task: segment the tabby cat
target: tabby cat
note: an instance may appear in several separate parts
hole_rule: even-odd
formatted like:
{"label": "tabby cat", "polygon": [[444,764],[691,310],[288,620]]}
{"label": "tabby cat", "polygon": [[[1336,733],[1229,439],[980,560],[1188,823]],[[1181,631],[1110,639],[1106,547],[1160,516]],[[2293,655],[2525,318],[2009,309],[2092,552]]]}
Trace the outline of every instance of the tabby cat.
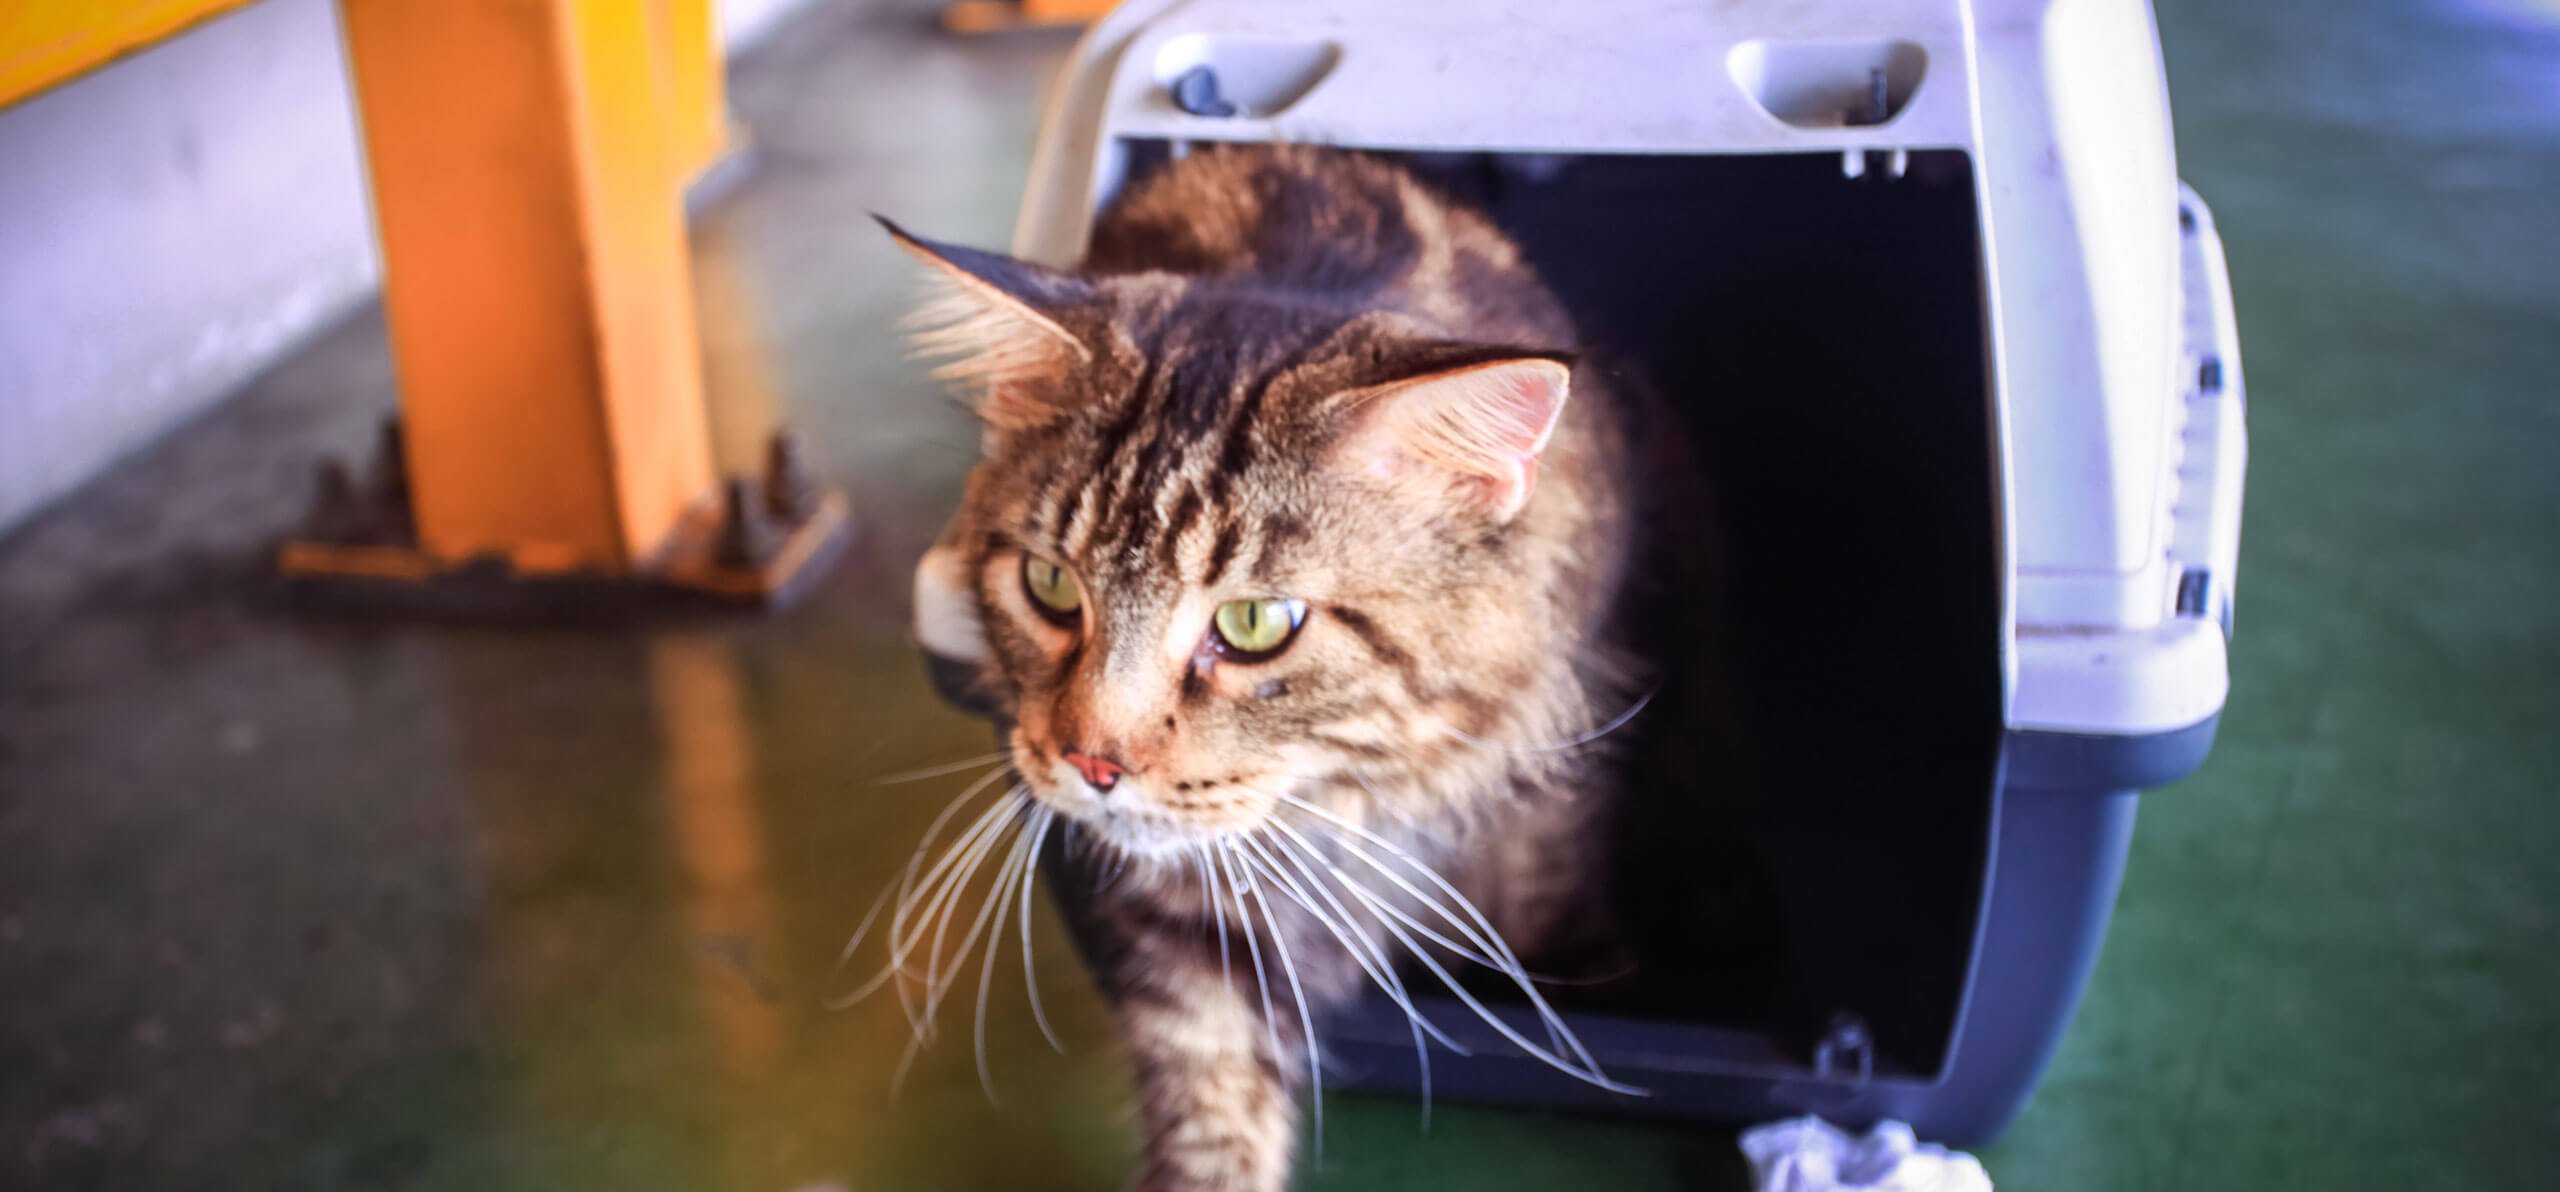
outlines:
{"label": "tabby cat", "polygon": [[[1300,1084],[1322,1077],[1312,1027],[1368,986],[1407,1009],[1418,1048],[1433,1027],[1412,1008],[1422,990],[1458,989],[1467,965],[1503,978],[1548,1024],[1511,1042],[1591,1082],[1610,1082],[1537,993],[1524,962],[1592,946],[1603,915],[1597,874],[1617,802],[1613,729],[1649,688],[1618,618],[1634,561],[1643,456],[1632,402],[1584,363],[1573,319],[1492,221],[1379,157],[1295,147],[1198,148],[1145,177],[1100,214],[1083,264],[1068,272],[890,231],[941,286],[919,336],[983,421],[983,450],[957,515],[919,566],[916,629],[930,656],[999,722],[1014,789],[982,812],[928,873],[910,871],[891,935],[899,956],[943,957],[922,924],[950,931],[966,872],[998,856],[995,933],[1041,864],[1126,1039],[1145,1120],[1140,1190],[1279,1190],[1289,1183]],[[938,971],[924,983],[925,1013],[958,975]]]}

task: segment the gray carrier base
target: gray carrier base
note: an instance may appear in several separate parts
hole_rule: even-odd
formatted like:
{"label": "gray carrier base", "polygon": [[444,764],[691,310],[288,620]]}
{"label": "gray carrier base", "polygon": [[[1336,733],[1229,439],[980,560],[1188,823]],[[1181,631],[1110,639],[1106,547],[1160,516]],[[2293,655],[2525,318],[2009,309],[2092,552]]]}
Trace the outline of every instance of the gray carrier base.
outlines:
{"label": "gray carrier base", "polygon": [[[2072,1016],[2104,941],[2142,788],[2173,782],[2203,761],[2217,724],[2210,720],[2187,729],[2138,739],[2017,732],[2006,739],[1991,810],[1992,833],[1962,1006],[1938,1067],[1917,1071],[1878,1051],[1873,1033],[1855,1011],[1841,1010],[1819,1035],[1793,1041],[1756,1031],[1588,1014],[1567,1016],[1586,1046],[1613,1078],[1648,1090],[1643,1099],[1616,1095],[1565,1076],[1518,1052],[1453,1001],[1423,1003],[1427,1014],[1474,1053],[1463,1057],[1435,1049],[1430,1065],[1434,1096],[1598,1111],[1750,1122],[1809,1113],[1847,1124],[1903,1119],[1922,1137],[1968,1148],[1996,1140],[2025,1106]],[[1337,1023],[1326,1040],[1339,1077],[1356,1086],[1418,1092],[1420,1073],[1401,1010],[1375,1001]],[[1540,1025],[1528,1011],[1506,1010],[1515,1028],[1535,1036]],[[1843,897],[1890,896],[1852,887]]]}

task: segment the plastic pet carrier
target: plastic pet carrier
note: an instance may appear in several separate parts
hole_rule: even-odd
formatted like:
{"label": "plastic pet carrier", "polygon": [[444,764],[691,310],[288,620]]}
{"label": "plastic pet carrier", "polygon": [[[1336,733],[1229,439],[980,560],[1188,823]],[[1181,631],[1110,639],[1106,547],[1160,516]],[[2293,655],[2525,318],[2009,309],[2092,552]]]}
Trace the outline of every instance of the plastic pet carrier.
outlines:
{"label": "plastic pet carrier", "polygon": [[[1475,1052],[1431,1057],[1440,1095],[1749,1121],[1811,1111],[1842,1122],[1901,1117],[1926,1136],[1972,1146],[1997,1136],[2024,1104],[2074,1010],[2108,924],[2140,790],[2181,778],[2205,756],[2224,697],[2244,454],[2242,383],[2221,249],[2206,209],[2177,181],[2155,27],[2138,0],[1806,0],[1675,4],[1603,0],[1487,6],[1467,0],[1135,0],[1093,28],[1061,77],[1013,246],[1024,257],[1067,267],[1082,256],[1093,215],[1123,186],[1199,142],[1290,141],[1392,154],[1493,213],[1596,338],[1637,357],[1689,422],[1727,541],[1742,716],[1758,762],[1719,852],[1678,875],[1755,874],[1734,924],[1697,934],[1700,980],[1632,1007],[1571,1012],[1578,1033],[1610,1074],[1652,1093],[1629,1099],[1556,1075],[1457,1012],[1432,1016]],[[1417,1078],[1402,1015],[1381,1005],[1326,1030],[1336,1080],[1390,1088]]]}

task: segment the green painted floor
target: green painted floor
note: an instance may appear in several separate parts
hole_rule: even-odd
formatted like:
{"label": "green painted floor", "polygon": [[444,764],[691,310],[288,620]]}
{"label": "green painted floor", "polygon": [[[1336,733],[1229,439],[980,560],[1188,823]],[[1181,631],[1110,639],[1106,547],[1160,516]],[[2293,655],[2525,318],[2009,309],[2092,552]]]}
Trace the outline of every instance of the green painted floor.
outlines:
{"label": "green painted floor", "polygon": [[[1053,931],[1040,954],[1069,1051],[1050,1054],[1015,1003],[999,1002],[989,1041],[1001,1104],[981,1095],[965,1040],[932,1049],[893,1096],[901,1024],[891,1006],[826,1011],[836,947],[938,803],[934,784],[876,787],[867,778],[980,751],[982,733],[928,698],[901,624],[907,566],[950,502],[971,438],[887,340],[908,277],[863,213],[883,210],[944,237],[1003,240],[1057,37],[946,42],[916,9],[818,8],[737,72],[734,102],[758,145],[759,171],[699,224],[705,337],[733,460],[777,414],[801,430],[815,468],[850,489],[865,535],[822,593],[781,619],[649,631],[532,632],[296,619],[271,610],[258,551],[300,508],[319,454],[358,450],[393,399],[378,315],[363,314],[0,546],[0,1188],[1109,1190],[1127,1157],[1124,1096],[1092,1002]],[[2115,930],[2082,1013],[2037,1101],[1985,1161],[2005,1189],[2550,1188],[2560,1129],[2560,441],[2560,7],[2543,0],[2174,2],[2162,12],[2185,174],[2214,205],[2229,245],[2253,399],[2249,526],[2230,712],[2207,770],[2145,803]],[[1408,1102],[1336,1096],[1317,1189],[1724,1189],[1740,1185],[1727,1134],[1442,1106],[1426,1138]]]}

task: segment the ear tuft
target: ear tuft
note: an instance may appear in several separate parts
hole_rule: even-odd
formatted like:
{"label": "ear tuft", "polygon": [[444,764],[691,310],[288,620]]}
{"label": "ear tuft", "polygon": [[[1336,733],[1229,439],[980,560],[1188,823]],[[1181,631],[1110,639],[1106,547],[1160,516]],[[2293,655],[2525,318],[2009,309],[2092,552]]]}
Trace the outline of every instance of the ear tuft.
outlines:
{"label": "ear tuft", "polygon": [[1560,359],[1526,355],[1470,363],[1362,390],[1348,397],[1356,423],[1345,448],[1355,465],[1397,487],[1440,497],[1455,493],[1460,501],[1504,523],[1518,514],[1533,488],[1538,459],[1558,422],[1569,392],[1570,367]]}
{"label": "ear tuft", "polygon": [[874,216],[896,243],[927,266],[926,278],[933,291],[903,322],[917,355],[939,360],[934,376],[959,388],[970,405],[995,430],[1020,430],[1044,424],[1057,417],[1056,391],[1069,372],[1091,361],[1091,349],[1058,320],[1062,314],[1093,301],[1092,288],[1081,279],[998,254],[925,240],[911,234],[887,218]]}

